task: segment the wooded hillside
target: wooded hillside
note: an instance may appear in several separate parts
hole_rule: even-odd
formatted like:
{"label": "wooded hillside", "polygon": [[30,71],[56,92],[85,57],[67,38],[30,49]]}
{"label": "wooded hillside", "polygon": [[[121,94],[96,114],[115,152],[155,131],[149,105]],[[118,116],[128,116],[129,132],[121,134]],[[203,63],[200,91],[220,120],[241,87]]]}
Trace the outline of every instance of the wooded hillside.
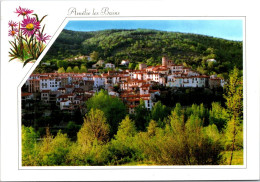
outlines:
{"label": "wooded hillside", "polygon": [[[44,62],[53,59],[62,60],[79,55],[89,55],[94,52],[98,52],[98,58],[115,64],[118,66],[122,60],[128,59],[133,63],[143,62],[152,65],[160,64],[162,55],[166,55],[177,63],[185,63],[202,73],[214,73],[227,75],[235,66],[240,70],[242,70],[242,47],[243,49],[242,42],[238,41],[233,41],[201,35],[193,34],[161,31],[138,29],[134,30],[109,30],[90,32],[79,32],[67,30],[63,30],[44,58]],[[216,59],[217,63],[207,62],[207,59]]]}

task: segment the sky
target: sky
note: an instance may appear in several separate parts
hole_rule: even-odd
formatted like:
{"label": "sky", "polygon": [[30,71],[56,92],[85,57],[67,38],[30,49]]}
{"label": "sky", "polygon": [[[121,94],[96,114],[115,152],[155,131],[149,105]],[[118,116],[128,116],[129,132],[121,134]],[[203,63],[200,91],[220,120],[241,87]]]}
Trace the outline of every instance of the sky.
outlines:
{"label": "sky", "polygon": [[112,20],[114,21],[108,20],[103,20],[89,21],[85,20],[77,21],[71,20],[65,27],[65,29],[77,31],[94,31],[112,29],[149,29],[160,30],[164,31],[175,32],[192,33],[206,35],[229,40],[242,41],[243,39],[243,20]]}

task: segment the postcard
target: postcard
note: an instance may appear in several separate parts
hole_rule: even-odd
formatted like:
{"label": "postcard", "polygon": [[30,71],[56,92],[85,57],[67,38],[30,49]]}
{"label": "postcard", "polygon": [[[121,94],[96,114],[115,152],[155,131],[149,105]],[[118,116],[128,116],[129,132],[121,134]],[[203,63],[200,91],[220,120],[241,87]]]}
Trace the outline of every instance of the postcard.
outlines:
{"label": "postcard", "polygon": [[230,1],[224,4],[216,1],[214,5],[202,0],[182,2],[160,1],[115,1],[110,1],[5,1],[1,2],[1,172],[1,180],[6,181],[90,181],[179,180],[259,180],[259,76],[257,56],[257,43],[259,39],[256,22],[260,14],[250,8],[254,7],[244,2]]}

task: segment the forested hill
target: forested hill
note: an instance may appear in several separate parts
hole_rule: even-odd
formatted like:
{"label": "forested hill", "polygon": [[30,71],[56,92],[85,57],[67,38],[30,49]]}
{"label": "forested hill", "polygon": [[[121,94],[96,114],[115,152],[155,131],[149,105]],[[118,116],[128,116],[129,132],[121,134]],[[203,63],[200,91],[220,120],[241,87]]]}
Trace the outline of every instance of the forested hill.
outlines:
{"label": "forested hill", "polygon": [[[193,34],[161,31],[140,29],[134,30],[109,30],[90,32],[79,32],[67,30],[63,30],[44,58],[45,61],[54,59],[63,60],[78,55],[89,55],[94,51],[98,52],[99,58],[105,60],[105,62],[111,62],[117,65],[123,60],[127,59],[134,63],[144,62],[150,65],[161,63],[161,56],[166,55],[177,63],[185,63],[191,66],[201,72],[206,72],[227,73],[235,66],[241,70],[242,68],[242,50],[243,46],[241,41],[233,41],[201,35]],[[206,59],[216,59],[217,63],[208,63]]]}

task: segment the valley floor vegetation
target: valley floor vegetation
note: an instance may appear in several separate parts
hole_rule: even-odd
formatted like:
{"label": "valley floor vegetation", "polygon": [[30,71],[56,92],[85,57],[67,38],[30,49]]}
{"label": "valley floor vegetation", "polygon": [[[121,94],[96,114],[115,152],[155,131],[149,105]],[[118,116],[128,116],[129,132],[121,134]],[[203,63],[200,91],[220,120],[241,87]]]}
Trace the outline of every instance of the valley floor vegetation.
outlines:
{"label": "valley floor vegetation", "polygon": [[217,102],[212,102],[210,110],[202,104],[195,104],[184,107],[177,103],[173,108],[163,105],[160,101],[156,103],[151,111],[147,111],[142,103],[135,109],[135,114],[127,115],[125,107],[121,100],[109,96],[106,91],[101,91],[86,102],[86,106],[88,111],[84,118],[84,123],[80,128],[76,135],[76,139],[72,140],[65,131],[59,131],[55,137],[46,126],[46,135],[42,138],[37,131],[31,126],[22,126],[22,166],[77,166],[146,165],[243,165],[243,82],[238,70],[236,68],[230,73],[228,82],[225,86],[224,92],[225,106]]}

